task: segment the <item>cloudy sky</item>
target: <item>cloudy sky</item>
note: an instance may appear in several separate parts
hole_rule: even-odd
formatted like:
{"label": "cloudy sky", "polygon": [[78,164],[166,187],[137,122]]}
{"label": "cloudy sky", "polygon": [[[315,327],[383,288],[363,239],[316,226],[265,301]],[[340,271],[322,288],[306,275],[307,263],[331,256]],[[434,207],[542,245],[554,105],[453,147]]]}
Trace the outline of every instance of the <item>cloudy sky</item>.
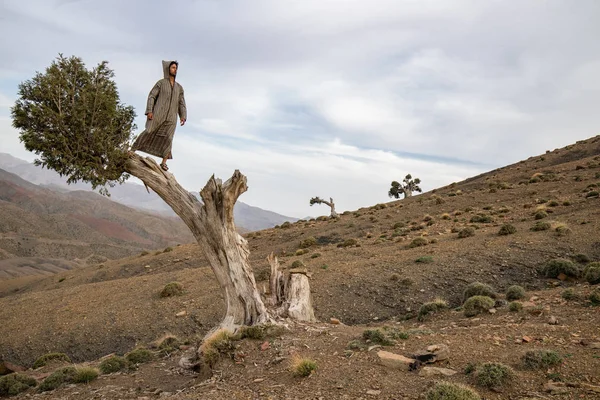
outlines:
{"label": "cloudy sky", "polygon": [[18,83],[45,69],[58,54],[80,56],[89,67],[107,59],[115,73],[122,100],[138,110],[137,127],[143,127],[146,96],[161,74],[161,59],[177,59],[180,63],[178,79],[185,89],[189,123],[177,129],[170,168],[180,182],[189,190],[199,190],[213,173],[226,180],[236,168],[248,176],[249,191],[240,198],[246,203],[294,217],[327,214],[326,206],[308,206],[311,196],[333,197],[340,212],[387,201],[390,182],[410,173],[421,178],[426,191],[599,134],[600,62],[600,1],[517,0],[511,1],[451,0],[180,0],[169,6],[166,1],[6,0],[0,4],[0,150],[31,161],[36,157],[24,150],[10,121],[10,109],[16,97]]}

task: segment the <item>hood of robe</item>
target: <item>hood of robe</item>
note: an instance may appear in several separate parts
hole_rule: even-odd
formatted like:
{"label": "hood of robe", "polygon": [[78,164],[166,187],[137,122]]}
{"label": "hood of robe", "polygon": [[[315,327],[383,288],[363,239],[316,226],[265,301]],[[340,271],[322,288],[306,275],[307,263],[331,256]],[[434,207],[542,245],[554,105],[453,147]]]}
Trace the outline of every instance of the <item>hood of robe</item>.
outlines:
{"label": "hood of robe", "polygon": [[169,60],[167,61],[163,60],[162,62],[164,78],[167,79],[169,78],[169,64],[175,60]]}

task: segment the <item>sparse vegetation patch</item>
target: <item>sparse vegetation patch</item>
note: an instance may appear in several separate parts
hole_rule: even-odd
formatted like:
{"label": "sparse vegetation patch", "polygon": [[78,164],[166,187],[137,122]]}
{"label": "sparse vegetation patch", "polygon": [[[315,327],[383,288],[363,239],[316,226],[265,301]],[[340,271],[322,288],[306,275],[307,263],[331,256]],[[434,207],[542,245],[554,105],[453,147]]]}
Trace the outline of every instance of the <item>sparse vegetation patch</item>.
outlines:
{"label": "sparse vegetation patch", "polygon": [[549,260],[546,264],[542,269],[543,275],[548,278],[558,278],[561,273],[568,277],[578,278],[580,276],[580,272],[576,265],[571,261],[566,259],[560,258]]}
{"label": "sparse vegetation patch", "polygon": [[159,296],[163,298],[175,296],[179,296],[183,294],[183,285],[178,282],[171,282],[167,284],[166,284]]}
{"label": "sparse vegetation patch", "polygon": [[36,387],[37,383],[35,379],[26,375],[17,373],[14,373],[0,377],[0,396],[13,396],[23,392],[27,390],[32,387]]}
{"label": "sparse vegetation patch", "polygon": [[447,302],[442,299],[438,298],[433,301],[423,304],[420,308],[418,314],[418,320],[423,321],[427,315],[431,314],[436,313],[447,308]]}
{"label": "sparse vegetation patch", "polygon": [[600,283],[600,262],[596,262],[588,264],[584,270],[584,277],[587,282],[593,285],[598,284]]}
{"label": "sparse vegetation patch", "polygon": [[55,371],[43,380],[38,389],[43,392],[46,391],[54,390],[63,385],[69,383],[73,383],[76,375],[77,371],[75,367],[70,366],[59,369]]}
{"label": "sparse vegetation patch", "polygon": [[522,287],[518,285],[512,285],[507,289],[506,294],[506,300],[511,301],[524,299],[526,295],[525,289]]}
{"label": "sparse vegetation patch", "polygon": [[476,368],[475,374],[477,383],[480,386],[492,389],[498,389],[510,382],[515,374],[512,368],[501,363],[493,363],[485,363]]}
{"label": "sparse vegetation patch", "polygon": [[437,382],[435,386],[428,391],[426,395],[426,400],[481,400],[480,395],[473,389],[465,385],[448,382]]}
{"label": "sparse vegetation patch", "polygon": [[506,224],[502,225],[498,233],[500,235],[509,235],[513,234],[517,232],[517,230],[513,225],[509,224]]}
{"label": "sparse vegetation patch", "polygon": [[76,369],[76,373],[73,377],[73,383],[88,383],[94,380],[99,376],[99,372],[96,368],[88,367],[82,367]]}
{"label": "sparse vegetation patch", "polygon": [[126,354],[125,357],[128,362],[132,364],[141,364],[146,363],[154,359],[154,354],[149,350],[143,347],[139,347]]}
{"label": "sparse vegetation patch", "polygon": [[463,302],[471,297],[476,296],[486,296],[495,299],[497,296],[495,292],[492,287],[486,284],[479,282],[472,282],[466,287],[463,293]]}
{"label": "sparse vegetation patch", "polygon": [[100,363],[99,367],[100,371],[104,374],[108,374],[118,372],[126,368],[127,364],[125,358],[118,356],[114,355],[105,359]]}
{"label": "sparse vegetation patch", "polygon": [[71,359],[67,355],[63,353],[49,353],[40,357],[34,362],[33,367],[35,369],[40,368],[46,365],[51,362],[60,362],[71,363]]}
{"label": "sparse vegetation patch", "polygon": [[562,362],[562,358],[556,351],[544,350],[532,350],[526,352],[522,358],[523,363],[527,369],[546,369],[558,365]]}
{"label": "sparse vegetation patch", "polygon": [[291,365],[291,369],[294,375],[301,377],[306,377],[310,375],[317,369],[317,364],[314,360],[307,358],[293,357]]}
{"label": "sparse vegetation patch", "polygon": [[475,229],[472,227],[465,227],[458,232],[458,238],[465,238],[475,236]]}
{"label": "sparse vegetation patch", "polygon": [[468,317],[472,317],[489,310],[493,307],[495,303],[493,299],[489,297],[477,295],[469,298],[463,305],[463,309],[464,315]]}

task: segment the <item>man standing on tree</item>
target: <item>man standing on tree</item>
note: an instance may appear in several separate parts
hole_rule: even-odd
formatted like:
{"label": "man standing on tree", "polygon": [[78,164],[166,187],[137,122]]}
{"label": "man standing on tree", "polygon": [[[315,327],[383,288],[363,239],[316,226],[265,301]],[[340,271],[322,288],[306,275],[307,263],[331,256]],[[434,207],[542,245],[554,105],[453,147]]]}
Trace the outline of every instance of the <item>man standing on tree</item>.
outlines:
{"label": "man standing on tree", "polygon": [[185,124],[187,117],[187,112],[183,87],[175,80],[178,68],[178,61],[162,61],[164,77],[155,84],[149,94],[145,114],[147,118],[145,129],[137,138],[130,151],[138,150],[158,157],[162,157],[161,168],[167,172],[167,159],[172,159],[172,143],[176,127],[178,113],[181,126]]}

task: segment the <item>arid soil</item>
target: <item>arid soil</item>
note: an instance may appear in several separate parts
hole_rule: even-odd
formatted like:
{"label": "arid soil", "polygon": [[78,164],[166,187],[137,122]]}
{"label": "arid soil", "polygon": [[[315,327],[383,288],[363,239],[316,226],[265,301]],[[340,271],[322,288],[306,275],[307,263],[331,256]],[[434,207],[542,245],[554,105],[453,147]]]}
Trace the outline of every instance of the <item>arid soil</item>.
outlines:
{"label": "arid soil", "polygon": [[[265,257],[273,251],[286,269],[299,260],[310,274],[317,324],[291,325],[289,331],[260,342],[247,339],[237,342],[231,358],[223,357],[211,373],[182,370],[177,365],[179,351],[129,372],[102,376],[88,385],[67,386],[50,393],[51,398],[85,399],[194,398],[387,399],[418,398],[441,377],[422,377],[419,371],[397,371],[381,365],[374,345],[361,339],[364,330],[378,327],[409,334],[385,350],[408,356],[432,344],[448,344],[450,359],[436,363],[459,372],[446,380],[472,385],[485,399],[554,398],[600,398],[600,348],[600,309],[585,298],[595,288],[581,279],[547,279],[539,271],[552,258],[572,259],[581,268],[590,261],[600,261],[600,199],[594,193],[600,190],[600,136],[418,196],[346,213],[336,220],[303,221],[246,235],[259,288],[266,284],[268,266]],[[140,255],[64,272],[34,281],[0,281],[0,359],[28,367],[45,352],[58,351],[68,354],[75,363],[97,364],[99,358],[111,353],[123,354],[139,345],[148,344],[168,332],[192,344],[218,322],[224,312],[222,296],[208,264],[195,245],[181,245],[171,251]],[[460,309],[465,286],[475,280],[488,284],[501,294],[514,283],[527,289],[524,310],[512,313],[501,303],[494,314],[487,313],[467,319]],[[478,387],[472,375],[463,373],[469,363],[501,362],[516,370],[511,383],[495,390]],[[531,348],[557,351],[563,359],[560,366],[534,371],[525,369],[520,357]],[[317,370],[307,378],[293,377],[288,365],[294,355],[315,359]],[[449,309],[419,321],[415,316],[421,305],[438,297],[448,301]],[[158,295],[168,282],[178,281],[186,288],[182,296],[162,298]],[[563,289],[573,287],[577,299],[567,301],[561,297]],[[474,227],[474,236],[459,239],[459,232],[466,227]],[[511,224],[517,232],[499,236],[502,225]],[[532,232],[531,228],[538,222],[549,222],[549,229]],[[365,348],[348,349],[351,340],[358,340]],[[544,387],[549,380],[561,381],[552,391]],[[310,242],[306,254],[298,254],[302,241]],[[410,247],[415,238],[424,238],[422,246]],[[330,324],[331,317],[341,320],[342,324]],[[37,376],[45,371],[28,371]]]}

